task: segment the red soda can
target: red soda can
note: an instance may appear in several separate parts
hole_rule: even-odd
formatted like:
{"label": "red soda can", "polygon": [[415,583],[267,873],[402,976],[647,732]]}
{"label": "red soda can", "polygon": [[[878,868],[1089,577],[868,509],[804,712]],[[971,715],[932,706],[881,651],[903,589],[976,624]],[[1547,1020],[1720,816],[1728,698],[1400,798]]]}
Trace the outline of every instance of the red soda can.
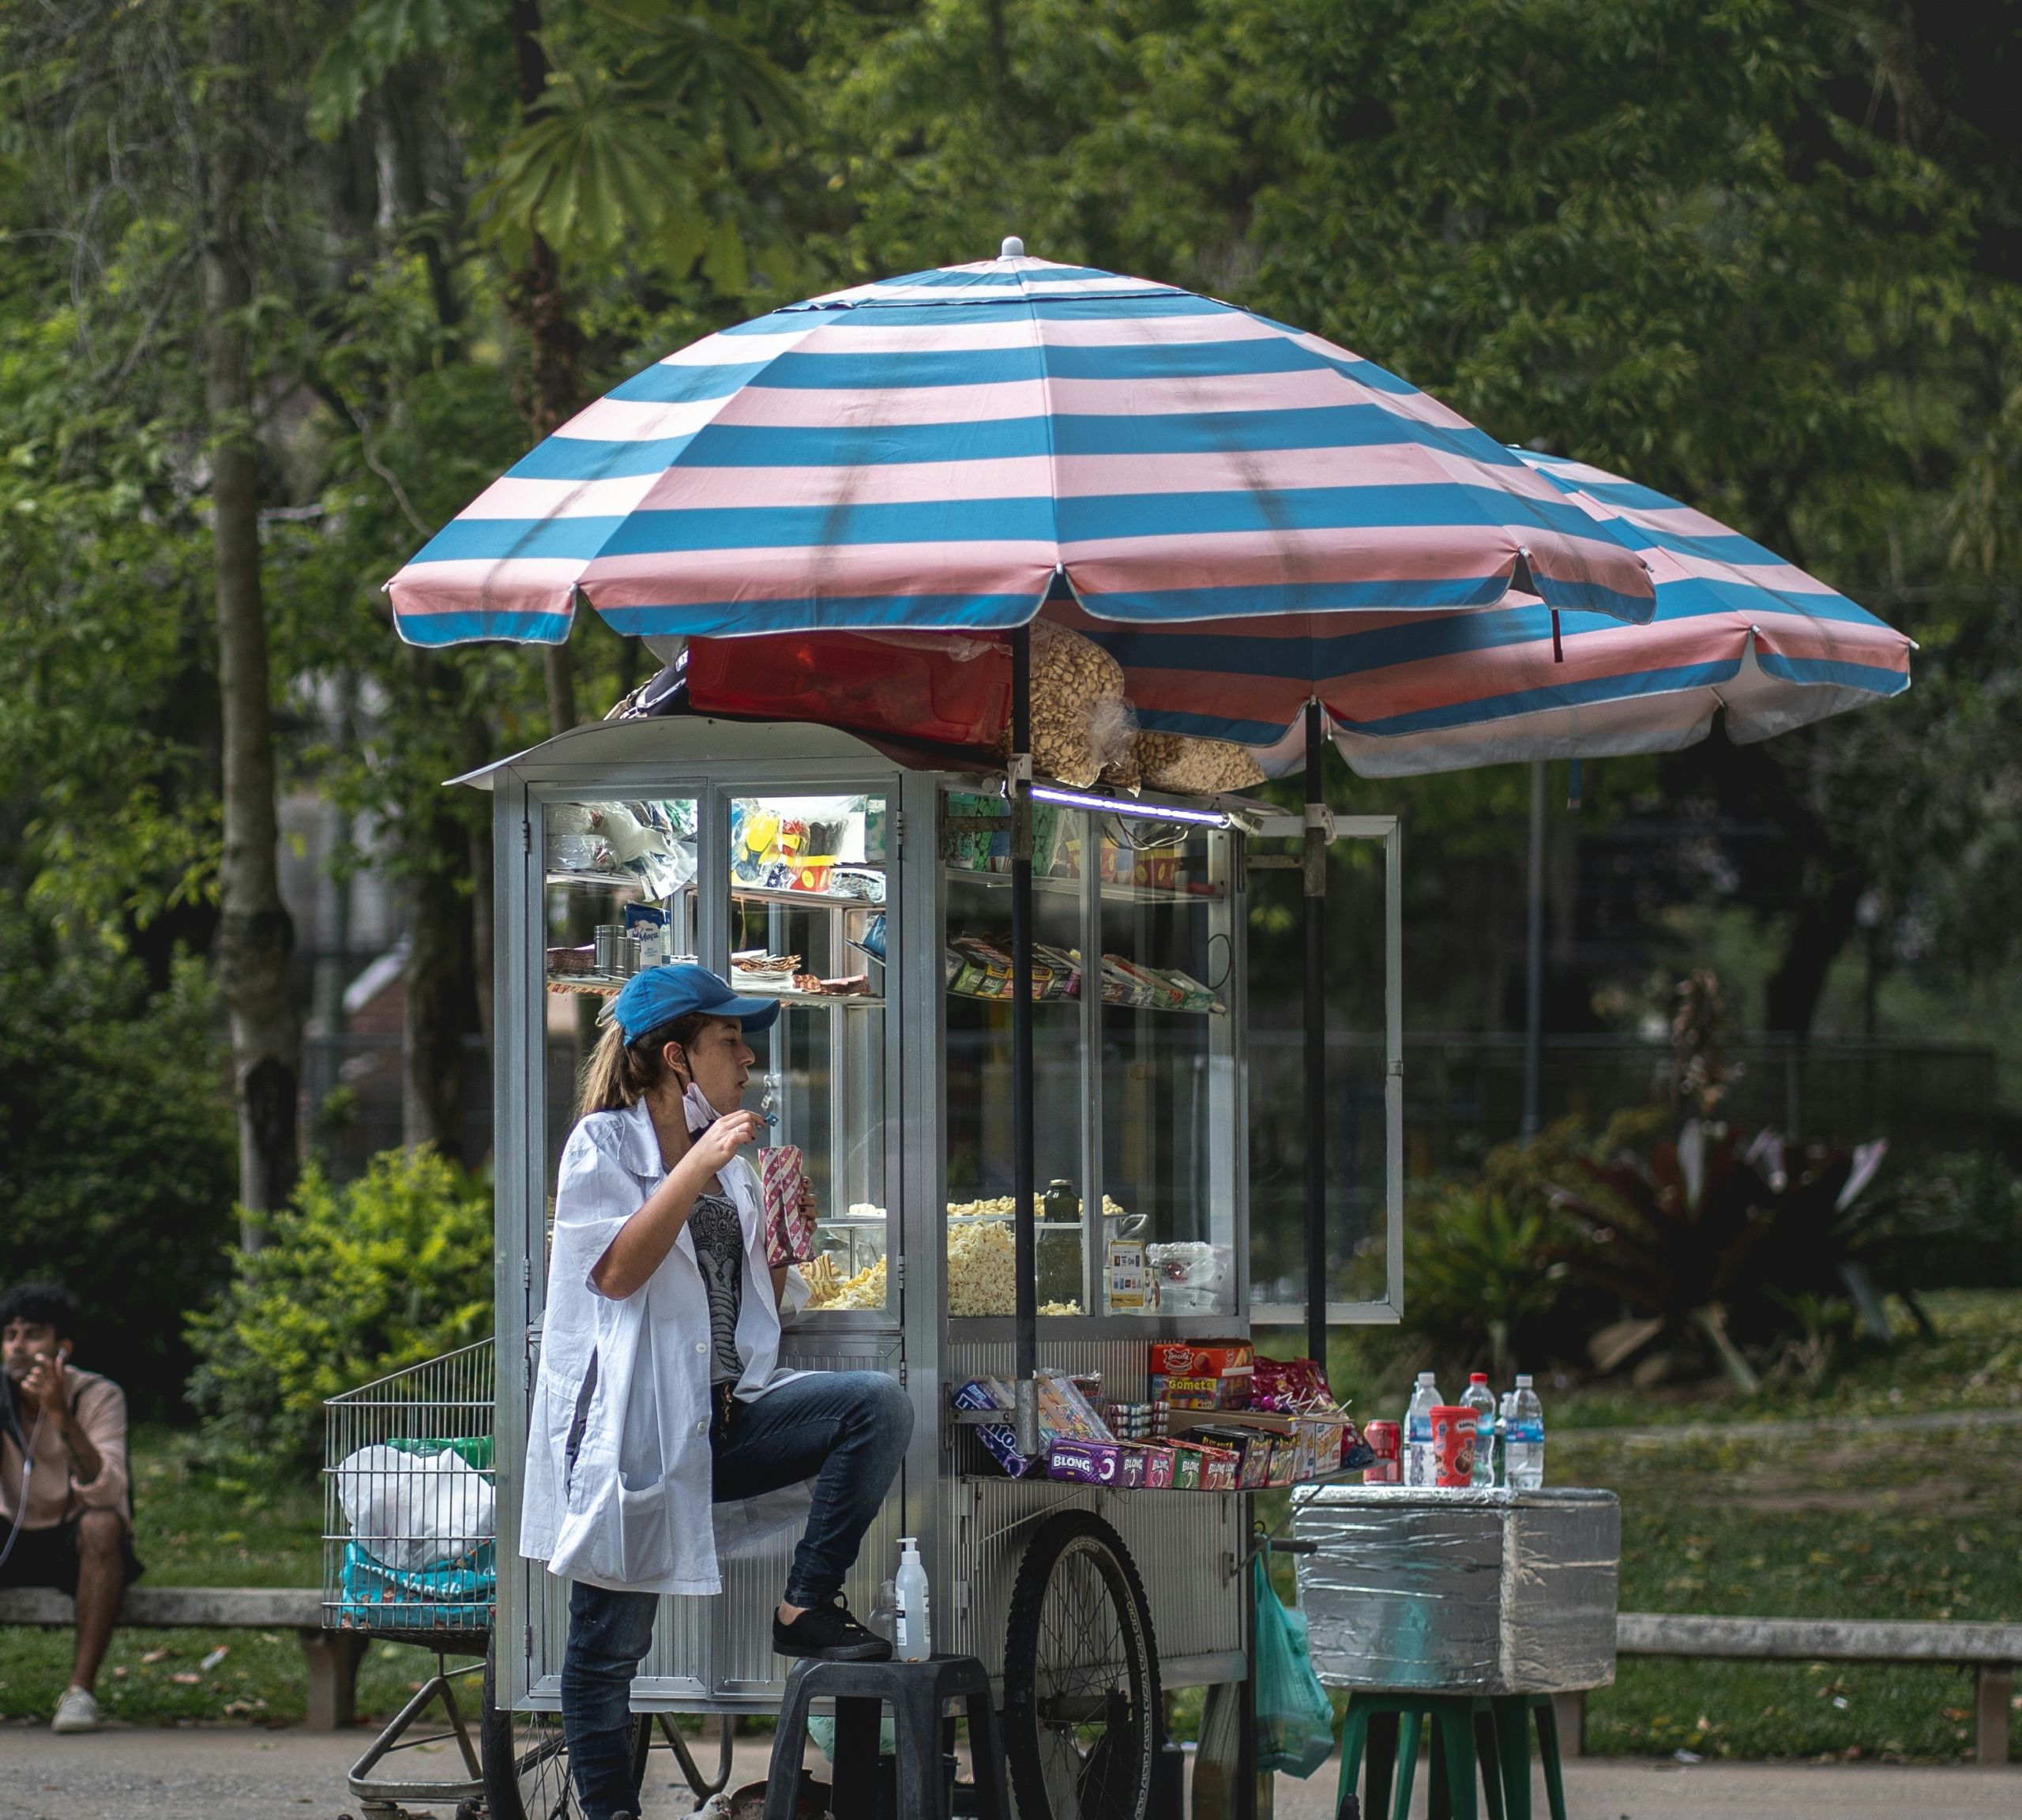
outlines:
{"label": "red soda can", "polygon": [[1398,1423],[1379,1420],[1369,1422],[1362,1430],[1364,1439],[1376,1457],[1374,1462],[1364,1470],[1364,1483],[1372,1484],[1401,1483],[1401,1429]]}
{"label": "red soda can", "polygon": [[1448,1489],[1468,1488],[1472,1483],[1478,1417],[1475,1408],[1464,1405],[1436,1405],[1429,1412],[1436,1462],[1436,1487]]}

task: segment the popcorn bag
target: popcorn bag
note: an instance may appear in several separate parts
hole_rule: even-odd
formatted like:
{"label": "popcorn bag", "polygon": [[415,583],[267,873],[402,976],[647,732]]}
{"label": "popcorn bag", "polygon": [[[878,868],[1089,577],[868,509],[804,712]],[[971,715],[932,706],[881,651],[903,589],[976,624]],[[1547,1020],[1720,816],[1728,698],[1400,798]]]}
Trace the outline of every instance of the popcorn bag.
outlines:
{"label": "popcorn bag", "polygon": [[802,1215],[801,1204],[805,1175],[803,1153],[797,1145],[780,1145],[762,1149],[758,1154],[764,1217],[765,1243],[769,1263],[774,1267],[812,1260],[814,1250],[814,1222]]}

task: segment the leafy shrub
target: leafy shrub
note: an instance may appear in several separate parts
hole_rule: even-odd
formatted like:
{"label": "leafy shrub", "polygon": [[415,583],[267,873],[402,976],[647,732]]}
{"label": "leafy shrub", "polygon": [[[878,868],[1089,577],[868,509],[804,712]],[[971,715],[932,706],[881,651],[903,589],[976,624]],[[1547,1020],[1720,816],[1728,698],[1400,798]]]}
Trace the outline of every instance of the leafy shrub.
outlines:
{"label": "leafy shrub", "polygon": [[227,1277],[236,1156],[224,1060],[212,1033],[212,996],[200,962],[177,963],[167,992],[152,995],[139,964],[92,942],[66,942],[19,904],[0,898],[0,1268],[8,1281],[49,1277],[66,1282],[84,1308],[77,1363],[119,1382],[136,1418],[172,1416],[190,1360],[182,1330],[182,1311],[209,1301]]}
{"label": "leafy shrub", "polygon": [[203,1450],[220,1467],[313,1469],[321,1457],[324,1398],[490,1335],[493,1319],[492,1211],[490,1189],[428,1148],[381,1152],[355,1182],[336,1188],[314,1162],[305,1171],[290,1205],[270,1217],[266,1243],[258,1252],[231,1251],[233,1279],[212,1307],[189,1319],[190,1340],[200,1362],[190,1382],[189,1398],[204,1416]]}
{"label": "leafy shrub", "polygon": [[1483,1184],[1451,1182],[1415,1203],[1408,1215],[1405,1255],[1404,1324],[1426,1340],[1440,1365],[1461,1371],[1486,1368],[1498,1383],[1505,1380],[1514,1362],[1527,1366],[1541,1363],[1566,1337],[1569,1284],[1565,1265],[1552,1262],[1549,1244],[1554,1221],[1547,1203],[1537,1193],[1507,1193]]}

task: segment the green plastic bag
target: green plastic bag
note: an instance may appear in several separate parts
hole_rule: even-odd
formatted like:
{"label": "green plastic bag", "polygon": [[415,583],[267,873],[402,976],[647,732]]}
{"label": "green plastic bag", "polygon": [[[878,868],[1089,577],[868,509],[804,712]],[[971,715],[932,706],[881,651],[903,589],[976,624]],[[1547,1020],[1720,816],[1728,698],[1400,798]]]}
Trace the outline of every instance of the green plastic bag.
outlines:
{"label": "green plastic bag", "polygon": [[1271,1586],[1261,1557],[1253,1562],[1257,1769],[1260,1772],[1283,1771],[1299,1778],[1309,1777],[1329,1758],[1334,1747],[1332,1706],[1310,1663],[1307,1620],[1302,1611],[1285,1609]]}

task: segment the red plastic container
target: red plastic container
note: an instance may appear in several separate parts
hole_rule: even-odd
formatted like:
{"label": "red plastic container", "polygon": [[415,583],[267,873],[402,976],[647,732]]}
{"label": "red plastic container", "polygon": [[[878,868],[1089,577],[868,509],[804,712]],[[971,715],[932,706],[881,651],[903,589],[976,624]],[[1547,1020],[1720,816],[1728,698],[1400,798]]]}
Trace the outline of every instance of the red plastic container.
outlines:
{"label": "red plastic container", "polygon": [[961,635],[938,637],[853,632],[811,632],[732,638],[693,638],[687,646],[688,699],[697,711],[777,720],[816,721],[866,732],[962,746],[991,747],[1009,720],[1012,671],[1008,646],[998,639]]}
{"label": "red plastic container", "polygon": [[1433,1442],[1436,1453],[1436,1486],[1440,1488],[1466,1488],[1472,1484],[1477,1431],[1477,1411],[1471,1406],[1436,1405],[1430,1412]]}

